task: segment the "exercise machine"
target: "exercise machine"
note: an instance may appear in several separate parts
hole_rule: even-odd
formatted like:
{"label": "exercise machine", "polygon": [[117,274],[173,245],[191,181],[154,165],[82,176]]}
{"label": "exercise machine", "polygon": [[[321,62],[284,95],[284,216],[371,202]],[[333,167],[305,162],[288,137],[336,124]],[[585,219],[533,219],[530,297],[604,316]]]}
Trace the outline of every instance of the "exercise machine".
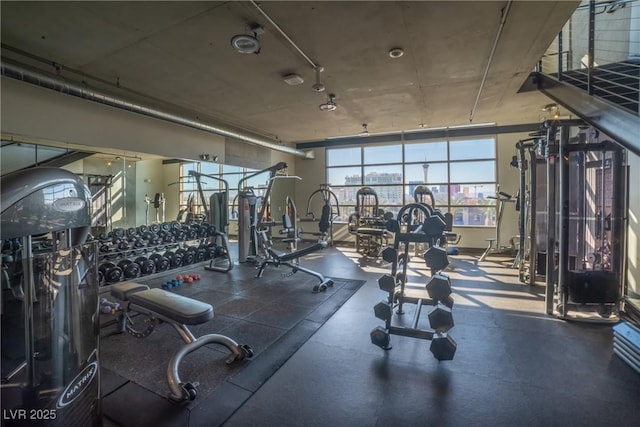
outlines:
{"label": "exercise machine", "polygon": [[529,284],[534,281],[533,272],[543,270],[545,291],[545,311],[562,319],[604,323],[617,322],[624,291],[624,275],[626,227],[626,168],[623,149],[614,141],[580,120],[551,120],[544,122],[535,140],[536,159],[544,159],[545,174],[542,181],[539,172],[534,173],[536,191],[529,197],[531,226],[528,234],[532,249],[530,255],[536,262],[529,261]]}
{"label": "exercise machine", "polygon": [[[0,200],[2,208],[0,216],[0,237],[2,241],[20,242],[20,258],[2,262],[21,264],[21,280],[10,285],[21,290],[12,293],[2,288],[2,348],[2,379],[0,387],[3,411],[3,424],[12,425],[7,414],[26,414],[24,420],[35,420],[33,413],[48,426],[102,426],[102,419],[98,347],[99,331],[97,249],[95,243],[85,243],[91,228],[91,193],[79,176],[63,169],[38,167],[6,174],[0,180]],[[43,235],[50,244],[36,244]]]}
{"label": "exercise machine", "polygon": [[[151,289],[146,285],[129,282],[123,282],[111,287],[111,296],[124,302],[125,311],[121,315],[118,323],[120,332],[126,331],[137,338],[145,338],[153,332],[156,322],[160,321],[170,324],[186,343],[173,356],[170,360],[167,369],[167,380],[170,390],[169,399],[175,402],[182,402],[196,399],[198,383],[184,382],[179,377],[179,367],[184,357],[203,346],[210,344],[216,344],[226,347],[231,353],[225,362],[229,364],[253,357],[253,352],[250,346],[239,344],[228,336],[216,334],[208,334],[197,338],[192,334],[187,325],[198,325],[211,321],[215,315],[212,305],[197,300],[156,288]],[[134,312],[143,316],[130,316]]]}
{"label": "exercise machine", "polygon": [[356,196],[356,205],[355,212],[350,215],[348,227],[349,233],[355,236],[356,247],[356,251],[365,257],[378,258],[383,247],[387,245],[391,235],[387,229],[387,222],[392,218],[393,214],[385,216],[384,212],[379,207],[379,202],[377,194],[373,188],[366,186],[358,189]]}
{"label": "exercise machine", "polygon": [[[553,287],[556,293],[555,310],[561,319],[583,320],[581,314],[591,305],[599,315],[598,322],[616,322],[622,298],[625,256],[626,204],[624,153],[622,147],[605,136],[588,140],[584,130],[575,138],[571,138],[569,126],[562,126],[559,133],[557,162],[558,182],[558,259],[550,278],[557,277],[557,284]],[[548,264],[555,264],[555,260],[547,259]],[[548,276],[547,281],[549,285],[553,282]],[[553,143],[553,139],[549,139],[548,144]]]}
{"label": "exercise machine", "polygon": [[265,256],[260,266],[256,277],[261,277],[265,269],[268,265],[273,265],[277,267],[283,265],[291,268],[291,271],[283,274],[283,277],[289,277],[299,271],[317,278],[320,282],[313,287],[313,292],[325,291],[329,287],[333,286],[333,280],[327,278],[321,273],[300,266],[300,258],[325,248],[327,245],[327,241],[320,241],[312,245],[302,249],[297,249],[297,244],[300,240],[297,234],[297,225],[296,221],[297,215],[295,204],[291,198],[287,198],[287,212],[283,214],[283,228],[280,233],[288,236],[282,241],[289,244],[289,252],[281,252],[274,250],[272,242],[268,234],[268,228],[259,228],[259,238],[262,250]]}
{"label": "exercise machine", "polygon": [[[241,179],[238,184],[238,193],[237,197],[238,205],[238,242],[239,262],[243,263],[248,261],[253,262],[259,262],[260,253],[259,232],[270,225],[268,203],[271,187],[276,174],[286,169],[288,165],[284,162],[280,162],[275,165],[253,173]],[[269,173],[268,185],[265,192],[261,195],[256,192],[254,188],[245,185],[248,180],[265,173]]]}
{"label": "exercise machine", "polygon": [[544,280],[544,271],[540,267],[539,259],[542,263],[546,254],[546,239],[541,237],[546,223],[546,161],[538,156],[539,148],[544,132],[536,132],[531,134],[531,138],[521,140],[516,143],[517,155],[512,159],[511,166],[519,168],[519,197],[517,203],[519,214],[519,232],[518,251],[512,267],[519,269],[519,279],[522,283],[533,286],[537,280]]}
{"label": "exercise machine", "polygon": [[[212,257],[209,266],[204,268],[208,270],[222,272],[227,272],[233,269],[234,263],[230,253],[228,237],[228,228],[229,224],[228,213],[229,185],[227,181],[216,176],[205,174],[190,170],[189,175],[195,178],[198,192],[200,196],[201,200],[205,201],[203,204],[205,218],[212,229],[209,234],[211,241],[209,244],[214,244],[222,249],[217,257]],[[202,184],[202,177],[207,177],[222,183],[225,189],[220,192],[213,192],[209,198],[209,204],[206,203],[207,199]]]}
{"label": "exercise machine", "polygon": [[478,260],[478,262],[483,262],[488,255],[493,254],[500,254],[513,251],[515,245],[505,246],[501,246],[501,230],[502,220],[506,203],[516,203],[517,197],[504,192],[500,191],[498,186],[498,190],[495,196],[487,196],[488,199],[493,199],[497,200],[497,214],[498,216],[496,226],[496,237],[487,239],[488,245],[484,252]]}
{"label": "exercise machine", "polygon": [[[331,189],[329,184],[320,184],[320,188],[314,191],[309,197],[307,203],[307,210],[306,212],[307,218],[300,220],[304,222],[318,222],[318,232],[309,233],[317,237],[322,241],[327,241],[329,245],[333,243],[333,223],[335,219],[340,217],[340,208],[337,196]],[[316,218],[313,212],[312,206],[315,196],[320,196],[323,201],[320,218]]]}

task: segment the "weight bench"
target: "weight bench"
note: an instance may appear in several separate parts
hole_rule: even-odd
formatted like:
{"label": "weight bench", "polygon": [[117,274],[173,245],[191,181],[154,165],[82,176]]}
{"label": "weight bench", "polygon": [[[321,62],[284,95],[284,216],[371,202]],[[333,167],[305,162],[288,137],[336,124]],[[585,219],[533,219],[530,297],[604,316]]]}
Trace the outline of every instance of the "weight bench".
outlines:
{"label": "weight bench", "polygon": [[[120,331],[126,331],[138,338],[143,338],[149,335],[154,329],[156,320],[171,324],[186,343],[174,355],[169,362],[167,370],[167,378],[170,390],[169,399],[175,402],[179,402],[195,399],[197,383],[183,383],[180,379],[178,369],[183,358],[190,353],[207,344],[219,344],[225,346],[231,351],[231,355],[225,360],[227,364],[247,358],[251,358],[253,354],[251,347],[247,345],[240,345],[227,336],[216,334],[207,334],[196,339],[187,326],[201,324],[212,320],[214,316],[213,307],[209,304],[163,290],[155,288],[151,289],[146,285],[130,282],[123,282],[111,286],[111,296],[122,301],[128,302],[121,320]],[[145,321],[146,327],[142,330],[138,330],[133,320],[129,315],[130,310],[148,316]]]}
{"label": "weight bench", "polygon": [[273,250],[271,247],[265,248],[270,258],[265,260],[262,262],[256,277],[261,277],[265,268],[269,263],[277,267],[283,265],[290,267],[293,271],[288,275],[292,275],[298,271],[317,277],[321,282],[313,287],[313,292],[325,291],[328,287],[333,286],[334,282],[330,279],[324,277],[321,273],[308,269],[304,268],[299,265],[299,258],[327,247],[327,241],[322,241],[303,249],[292,252],[280,252]]}

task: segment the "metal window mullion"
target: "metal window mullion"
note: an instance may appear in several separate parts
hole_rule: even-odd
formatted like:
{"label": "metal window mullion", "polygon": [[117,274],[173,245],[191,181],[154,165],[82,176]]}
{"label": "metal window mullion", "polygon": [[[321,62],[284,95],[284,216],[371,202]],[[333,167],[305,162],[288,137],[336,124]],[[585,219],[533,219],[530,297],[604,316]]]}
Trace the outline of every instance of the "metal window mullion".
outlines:
{"label": "metal window mullion", "polygon": [[595,0],[590,0],[589,7],[589,17],[588,40],[588,70],[587,91],[589,95],[593,95],[593,72],[594,62],[595,40]]}

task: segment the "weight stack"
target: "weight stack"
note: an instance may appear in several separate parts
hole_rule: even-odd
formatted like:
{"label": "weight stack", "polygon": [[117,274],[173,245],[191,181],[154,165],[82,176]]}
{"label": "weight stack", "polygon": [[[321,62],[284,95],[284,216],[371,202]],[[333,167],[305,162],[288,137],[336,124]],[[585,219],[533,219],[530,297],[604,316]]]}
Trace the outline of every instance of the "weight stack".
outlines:
{"label": "weight stack", "polygon": [[627,322],[622,322],[613,327],[614,336],[613,345],[613,352],[638,373],[640,374],[640,330]]}

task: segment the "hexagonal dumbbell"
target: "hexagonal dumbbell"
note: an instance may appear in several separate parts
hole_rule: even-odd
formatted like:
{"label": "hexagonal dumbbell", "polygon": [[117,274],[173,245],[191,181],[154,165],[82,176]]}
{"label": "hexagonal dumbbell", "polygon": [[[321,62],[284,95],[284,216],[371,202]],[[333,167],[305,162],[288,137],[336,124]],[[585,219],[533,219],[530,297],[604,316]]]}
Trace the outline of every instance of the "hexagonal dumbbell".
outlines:
{"label": "hexagonal dumbbell", "polygon": [[379,288],[383,291],[388,292],[393,292],[395,289],[396,285],[396,281],[393,276],[386,274],[385,274],[379,278],[378,281]]}
{"label": "hexagonal dumbbell", "polygon": [[442,333],[440,334],[435,334],[432,339],[430,349],[436,359],[441,360],[452,360],[456,352],[457,344],[453,338],[446,333]]}
{"label": "hexagonal dumbbell", "polygon": [[435,209],[428,218],[426,218],[423,224],[423,232],[428,235],[436,237],[442,235],[446,229],[446,220],[443,214],[439,211]]}
{"label": "hexagonal dumbbell", "polygon": [[442,304],[437,304],[428,314],[428,316],[431,328],[432,329],[439,333],[446,332],[454,326],[453,316],[451,308],[448,307]]}
{"label": "hexagonal dumbbell", "polygon": [[441,247],[437,246],[433,246],[424,251],[423,257],[425,260],[427,267],[431,268],[437,271],[444,270],[449,264],[446,248]]}
{"label": "hexagonal dumbbell", "polygon": [[392,306],[393,304],[386,301],[381,301],[374,306],[374,311],[375,317],[382,320],[386,322],[387,320],[391,319],[392,315]]}
{"label": "hexagonal dumbbell", "polygon": [[426,288],[430,298],[435,302],[440,302],[446,305],[448,298],[452,292],[451,284],[449,277],[443,274],[438,273],[431,277],[429,281],[426,286]]}
{"label": "hexagonal dumbbell", "polygon": [[390,340],[390,334],[386,330],[386,329],[381,326],[378,326],[372,330],[370,334],[371,340],[372,343],[386,350],[392,348],[389,346]]}
{"label": "hexagonal dumbbell", "polygon": [[394,248],[390,246],[388,246],[380,252],[384,261],[391,263],[396,261],[398,257],[398,251]]}

